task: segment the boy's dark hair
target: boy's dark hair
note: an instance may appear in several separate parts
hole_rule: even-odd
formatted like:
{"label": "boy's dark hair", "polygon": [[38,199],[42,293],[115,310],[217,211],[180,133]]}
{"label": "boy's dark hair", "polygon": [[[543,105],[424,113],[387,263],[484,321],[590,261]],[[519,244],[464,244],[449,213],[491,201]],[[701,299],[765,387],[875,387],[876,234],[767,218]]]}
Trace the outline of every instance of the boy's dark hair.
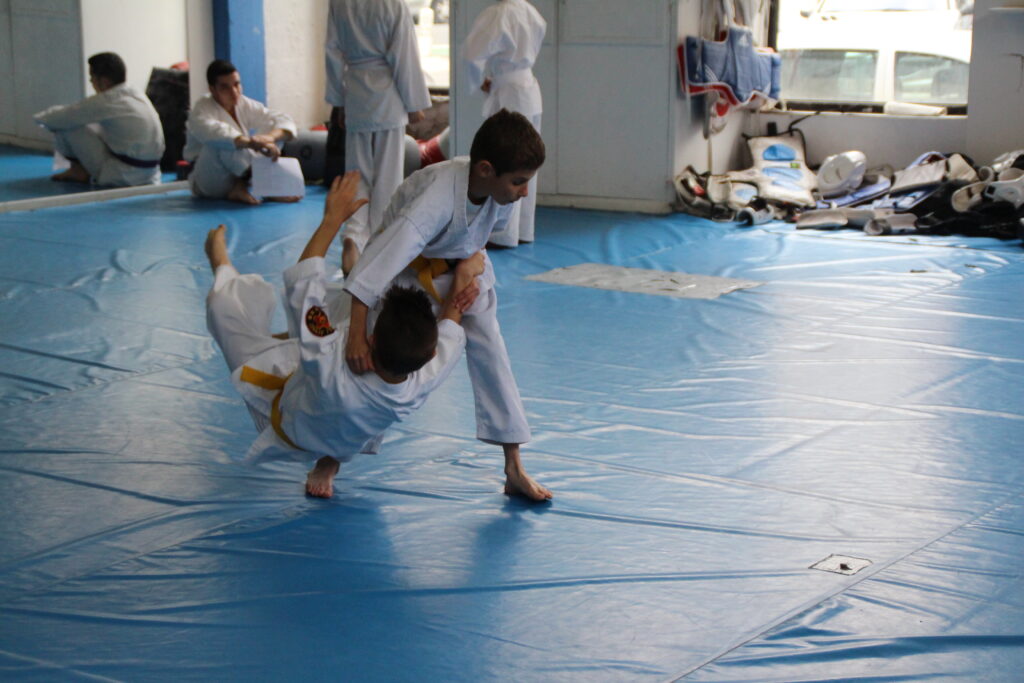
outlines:
{"label": "boy's dark hair", "polygon": [[545,146],[540,135],[529,121],[521,114],[503,108],[485,120],[474,136],[470,152],[471,165],[483,160],[490,162],[497,176],[514,171],[536,171],[545,162]]}
{"label": "boy's dark hair", "polygon": [[374,339],[373,360],[377,366],[394,375],[404,375],[418,370],[434,356],[438,338],[437,321],[432,311],[430,300],[424,291],[393,285],[384,296],[382,308],[373,330]]}
{"label": "boy's dark hair", "polygon": [[237,71],[237,68],[229,61],[222,59],[215,59],[209,64],[206,75],[208,85],[215,86],[217,79],[224,75],[228,75]]}
{"label": "boy's dark hair", "polygon": [[124,62],[120,56],[112,52],[96,53],[87,59],[91,75],[97,78],[103,78],[115,85],[124,83],[126,79],[126,67]]}

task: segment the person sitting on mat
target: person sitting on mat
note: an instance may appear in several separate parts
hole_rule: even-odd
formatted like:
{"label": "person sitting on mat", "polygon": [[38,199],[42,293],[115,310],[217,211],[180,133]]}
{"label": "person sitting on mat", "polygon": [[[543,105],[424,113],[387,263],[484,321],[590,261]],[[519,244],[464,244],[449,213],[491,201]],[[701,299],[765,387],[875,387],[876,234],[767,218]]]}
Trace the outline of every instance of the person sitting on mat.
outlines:
{"label": "person sitting on mat", "polygon": [[[186,145],[183,151],[184,158],[194,164],[189,179],[193,194],[198,197],[221,198],[252,205],[262,203],[248,191],[252,161],[258,153],[275,160],[281,156],[279,144],[294,138],[297,130],[294,121],[287,115],[270,109],[261,103],[242,94],[242,83],[236,67],[226,60],[216,59],[207,68],[207,79],[210,92],[197,100],[188,118]],[[300,197],[267,197],[268,200],[293,202]]]}
{"label": "person sitting on mat", "polygon": [[[461,259],[484,249],[492,232],[504,229],[512,215],[515,202],[528,194],[528,183],[545,160],[545,147],[538,132],[525,116],[503,109],[486,119],[473,138],[470,155],[431,165],[412,174],[396,191],[380,224],[346,280],[343,288],[352,295],[350,324],[346,355],[350,367],[356,374],[375,370],[377,365],[367,333],[367,312],[380,305],[381,298],[393,282],[423,289],[432,295],[438,307],[451,284],[450,259]],[[496,315],[497,305],[494,270],[487,258],[479,296],[466,313],[463,323],[467,338],[467,359],[476,407],[478,440],[502,446],[505,461],[506,493],[540,501],[551,499],[552,493],[528,475],[520,460],[520,444],[530,440],[530,431]]]}
{"label": "person sitting on mat", "polygon": [[131,186],[161,183],[159,163],[166,147],[159,115],[146,95],[135,88],[125,84],[126,68],[120,56],[111,52],[97,53],[88,58],[90,82],[97,93],[74,104],[54,106],[33,115],[35,122],[54,133],[55,150],[70,161],[70,168],[53,176],[52,180],[88,183],[105,186]]}
{"label": "person sitting on mat", "polygon": [[309,495],[330,498],[339,464],[371,444],[389,425],[410,415],[451,372],[465,345],[465,335],[460,325],[463,309],[471,305],[479,291],[475,278],[484,271],[484,255],[470,254],[455,266],[454,283],[437,319],[424,292],[396,287],[387,290],[368,345],[376,370],[369,374],[355,374],[348,368],[344,354],[347,321],[328,319],[326,252],[343,224],[366,200],[354,200],[360,178],[357,170],[335,178],[326,199],[323,218],[296,264],[283,271],[289,338],[283,340],[270,334],[270,325],[276,305],[275,289],[257,274],[239,274],[229,258],[224,225],[208,232],[205,248],[215,279],[207,300],[207,327],[225,357],[234,384],[241,393],[261,434],[252,451],[277,443],[321,455],[307,476],[306,490]]}

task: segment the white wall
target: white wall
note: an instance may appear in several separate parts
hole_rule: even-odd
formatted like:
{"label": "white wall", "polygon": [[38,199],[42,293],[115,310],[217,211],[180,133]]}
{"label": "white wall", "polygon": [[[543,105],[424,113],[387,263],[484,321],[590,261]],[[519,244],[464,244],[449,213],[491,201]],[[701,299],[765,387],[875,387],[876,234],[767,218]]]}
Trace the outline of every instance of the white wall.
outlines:
{"label": "white wall", "polygon": [[[951,152],[962,152],[966,150],[968,119],[963,116],[930,117],[894,116],[876,114],[822,113],[803,120],[797,126],[804,134],[807,144],[806,155],[808,164],[815,166],[829,155],[850,150],[859,150],[865,154],[871,167],[888,163],[897,169],[904,167],[921,154],[928,151]],[[805,114],[756,114],[750,133],[761,135],[766,133],[768,122],[776,122],[779,132],[783,131],[793,122],[805,116]]]}
{"label": "white wall", "polygon": [[[126,82],[144,92],[153,67],[169,68],[173,64],[187,60],[186,19],[186,5],[179,0],[81,0],[82,50],[84,58],[100,52],[114,52],[121,56],[127,67]],[[88,93],[92,92],[88,85],[88,67],[86,63],[82,76]]]}
{"label": "white wall", "polygon": [[328,0],[264,0],[264,11],[267,103],[269,107],[283,111],[294,119],[300,131],[307,130],[314,125],[325,123],[331,109],[324,99],[325,82],[324,49],[328,11]]}
{"label": "white wall", "polygon": [[208,85],[206,81],[206,68],[214,58],[214,35],[212,9],[212,0],[185,0],[187,44],[187,58],[190,66],[189,77],[190,102],[194,103],[200,97],[208,92]]}

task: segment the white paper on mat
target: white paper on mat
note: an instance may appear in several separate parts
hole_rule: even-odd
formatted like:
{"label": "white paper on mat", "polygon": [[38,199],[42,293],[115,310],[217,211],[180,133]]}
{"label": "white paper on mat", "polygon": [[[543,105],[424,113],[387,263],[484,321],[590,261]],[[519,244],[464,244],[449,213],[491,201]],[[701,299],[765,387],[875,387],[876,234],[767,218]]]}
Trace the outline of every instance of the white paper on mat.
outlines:
{"label": "white paper on mat", "polygon": [[762,282],[732,278],[622,267],[591,263],[585,263],[528,276],[527,280],[539,281],[567,285],[685,298],[711,299],[737,290],[760,286]]}
{"label": "white paper on mat", "polygon": [[276,162],[267,157],[258,156],[253,160],[252,169],[252,180],[250,190],[251,194],[256,197],[305,197],[304,179],[299,161],[295,158],[289,157],[279,157]]}

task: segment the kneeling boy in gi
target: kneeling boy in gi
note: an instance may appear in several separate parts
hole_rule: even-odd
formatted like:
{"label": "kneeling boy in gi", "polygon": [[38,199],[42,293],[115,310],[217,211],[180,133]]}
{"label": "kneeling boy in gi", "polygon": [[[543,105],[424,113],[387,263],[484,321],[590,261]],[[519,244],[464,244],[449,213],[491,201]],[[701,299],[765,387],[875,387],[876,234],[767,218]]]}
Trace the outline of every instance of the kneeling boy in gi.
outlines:
{"label": "kneeling boy in gi", "polygon": [[[381,298],[393,282],[419,287],[431,293],[439,307],[443,302],[438,292],[456,291],[458,275],[447,272],[452,260],[464,259],[484,249],[492,232],[504,229],[513,214],[514,202],[528,195],[528,184],[545,159],[544,144],[535,128],[524,116],[503,109],[486,119],[474,137],[469,158],[461,157],[431,165],[411,175],[396,191],[377,230],[344,283],[353,298],[346,356],[351,371],[362,373],[378,369],[367,334],[367,311],[380,305]],[[530,431],[496,315],[495,277],[489,258],[485,260],[479,295],[465,313],[466,352],[477,417],[477,439],[502,446],[505,459],[506,493],[540,501],[552,498],[552,493],[528,475],[520,460],[520,445],[530,439]]]}
{"label": "kneeling boy in gi", "polygon": [[307,477],[306,492],[313,496],[330,497],[340,460],[351,458],[392,424],[411,414],[450,373],[465,347],[465,335],[459,324],[463,308],[470,305],[479,291],[475,277],[483,272],[484,255],[475,253],[457,263],[451,297],[445,299],[438,322],[424,293],[394,286],[386,294],[368,346],[376,372],[357,376],[345,364],[345,320],[329,321],[324,256],[341,226],[366,200],[354,200],[360,176],[355,170],[335,179],[327,196],[323,220],[305,248],[298,263],[283,272],[290,338],[282,340],[269,333],[276,302],[275,289],[257,274],[240,275],[228,257],[224,225],[210,231],[205,247],[215,278],[207,300],[207,324],[232,373],[232,381],[242,395],[261,434],[252,450],[276,442],[321,455]]}

